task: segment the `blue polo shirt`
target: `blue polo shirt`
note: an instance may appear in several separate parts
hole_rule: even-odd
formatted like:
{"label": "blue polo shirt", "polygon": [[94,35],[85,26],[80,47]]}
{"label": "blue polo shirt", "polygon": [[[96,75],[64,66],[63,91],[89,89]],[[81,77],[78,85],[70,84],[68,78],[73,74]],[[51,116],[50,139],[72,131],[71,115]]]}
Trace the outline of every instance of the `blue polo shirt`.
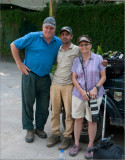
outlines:
{"label": "blue polo shirt", "polygon": [[14,44],[19,50],[25,48],[25,56],[24,63],[31,71],[35,73],[41,77],[46,75],[50,73],[51,70],[57,56],[58,51],[60,46],[61,46],[62,42],[61,41],[58,37],[54,36],[53,37],[50,43],[48,44],[45,40],[42,32],[32,32],[18,39],[13,42]]}

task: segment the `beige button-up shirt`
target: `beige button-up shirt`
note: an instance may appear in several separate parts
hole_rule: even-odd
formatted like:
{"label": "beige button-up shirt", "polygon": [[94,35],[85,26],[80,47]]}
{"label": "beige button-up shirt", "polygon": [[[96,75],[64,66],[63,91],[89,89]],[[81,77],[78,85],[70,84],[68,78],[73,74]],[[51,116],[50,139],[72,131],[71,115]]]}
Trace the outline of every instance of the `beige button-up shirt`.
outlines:
{"label": "beige button-up shirt", "polygon": [[72,74],[71,70],[73,62],[74,59],[79,56],[79,47],[71,43],[71,44],[67,50],[66,51],[62,49],[62,44],[58,52],[57,61],[58,65],[57,63],[57,68],[55,72],[52,84],[59,84],[64,85],[73,83],[72,82]]}

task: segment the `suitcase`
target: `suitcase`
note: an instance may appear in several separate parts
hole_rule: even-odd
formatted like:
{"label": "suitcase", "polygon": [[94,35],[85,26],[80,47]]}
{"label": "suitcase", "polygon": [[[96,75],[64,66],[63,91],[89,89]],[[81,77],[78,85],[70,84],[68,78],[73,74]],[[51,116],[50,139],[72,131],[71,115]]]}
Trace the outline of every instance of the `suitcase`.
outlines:
{"label": "suitcase", "polygon": [[122,75],[124,71],[124,59],[116,60],[115,60],[111,59],[113,60],[109,59],[110,60],[106,59],[108,60],[108,64],[106,70],[106,77],[109,78],[116,78]]}
{"label": "suitcase", "polygon": [[107,94],[108,90],[105,90],[105,102],[104,109],[103,122],[102,133],[102,137],[100,141],[93,147],[88,150],[88,152],[94,151],[93,160],[98,160],[103,159],[103,160],[107,159],[114,160],[112,159],[118,160],[125,159],[124,155],[124,151],[123,147],[119,146],[120,145],[114,144],[111,140],[111,138],[115,135],[110,135],[109,137],[105,138],[104,139],[105,133],[105,129],[106,113],[106,108]]}

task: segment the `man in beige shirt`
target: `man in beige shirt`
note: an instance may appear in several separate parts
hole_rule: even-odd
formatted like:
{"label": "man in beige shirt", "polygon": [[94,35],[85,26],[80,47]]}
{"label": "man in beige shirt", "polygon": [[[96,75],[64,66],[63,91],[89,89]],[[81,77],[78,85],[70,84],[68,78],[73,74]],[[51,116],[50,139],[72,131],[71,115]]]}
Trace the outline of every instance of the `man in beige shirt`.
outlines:
{"label": "man in beige shirt", "polygon": [[[54,76],[50,90],[50,98],[52,106],[51,121],[52,134],[49,138],[47,145],[47,147],[51,147],[61,141],[60,136],[61,136],[60,127],[60,114],[62,107],[62,103],[63,101],[65,112],[65,131],[63,134],[62,142],[61,143],[59,147],[60,151],[62,148],[63,150],[68,148],[70,145],[71,140],[72,136],[73,128],[73,119],[71,114],[72,104],[72,93],[73,87],[72,78],[72,74],[71,70],[74,59],[79,56],[79,47],[71,43],[71,41],[73,37],[71,28],[67,26],[63,27],[62,26],[60,33],[60,37],[63,44],[61,46],[58,52],[57,61],[58,64]],[[103,61],[103,65],[107,65],[107,61]]]}
{"label": "man in beige shirt", "polygon": [[78,57],[79,53],[79,47],[71,43],[71,41],[73,37],[71,28],[66,26],[67,27],[62,27],[60,32],[60,36],[62,43],[63,43],[58,52],[57,61],[58,65],[54,75],[53,81],[50,90],[50,96],[52,107],[51,122],[52,134],[49,139],[47,145],[49,147],[51,147],[60,142],[60,135],[61,137],[60,128],[60,114],[62,107],[62,100],[64,105],[66,117],[65,122],[65,131],[63,134],[62,142],[61,143],[59,147],[59,149],[63,149],[63,150],[69,147],[71,141],[73,129],[73,121],[71,113],[72,93],[73,87],[72,80],[72,76],[71,69],[73,62],[74,58]]}

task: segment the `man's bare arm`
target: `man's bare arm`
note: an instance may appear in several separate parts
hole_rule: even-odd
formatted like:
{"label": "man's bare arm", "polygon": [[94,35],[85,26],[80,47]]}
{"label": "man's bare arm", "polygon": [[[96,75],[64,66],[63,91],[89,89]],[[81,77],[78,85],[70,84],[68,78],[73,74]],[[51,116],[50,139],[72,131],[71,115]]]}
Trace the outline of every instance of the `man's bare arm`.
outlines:
{"label": "man's bare arm", "polygon": [[[19,55],[19,50],[17,49],[16,46],[14,45],[14,43],[12,43],[10,44],[11,50],[14,59],[20,71],[22,72],[22,74],[28,75],[29,74],[28,71],[30,71],[30,69],[29,68],[25,66],[25,64],[21,61],[20,55]],[[27,70],[29,70],[27,71]]]}

